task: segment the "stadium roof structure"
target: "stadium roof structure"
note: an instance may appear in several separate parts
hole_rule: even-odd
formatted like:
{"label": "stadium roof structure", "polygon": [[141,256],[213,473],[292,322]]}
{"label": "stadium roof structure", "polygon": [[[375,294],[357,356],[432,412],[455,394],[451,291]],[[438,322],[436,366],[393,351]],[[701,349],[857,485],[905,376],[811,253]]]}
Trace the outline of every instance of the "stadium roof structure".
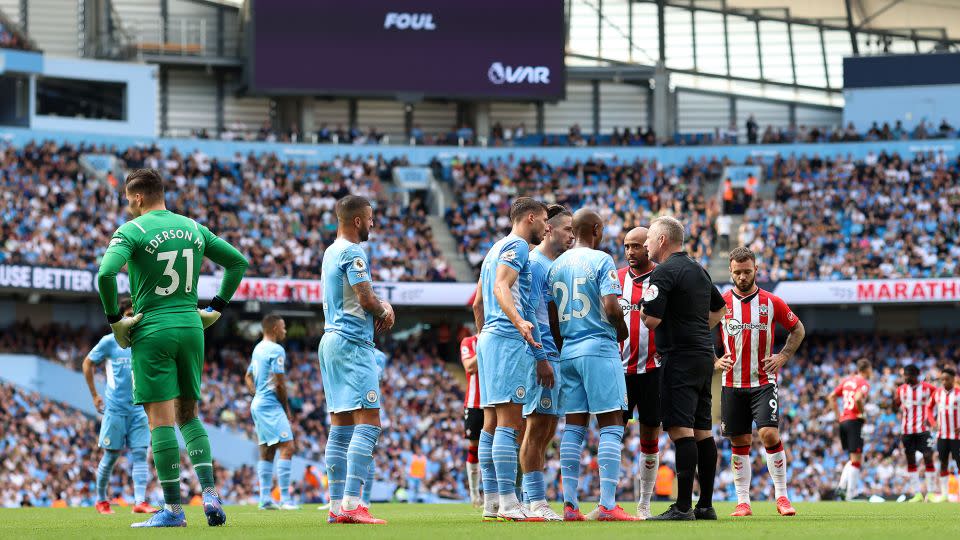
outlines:
{"label": "stadium roof structure", "polygon": [[941,0],[807,0],[801,3],[784,0],[566,0],[568,65],[620,68],[626,65],[663,65],[671,74],[671,83],[709,90],[752,94],[758,97],[774,97],[770,94],[789,90],[798,101],[834,105],[842,104],[842,60],[844,56],[902,53],[941,52],[960,48],[960,3]]}

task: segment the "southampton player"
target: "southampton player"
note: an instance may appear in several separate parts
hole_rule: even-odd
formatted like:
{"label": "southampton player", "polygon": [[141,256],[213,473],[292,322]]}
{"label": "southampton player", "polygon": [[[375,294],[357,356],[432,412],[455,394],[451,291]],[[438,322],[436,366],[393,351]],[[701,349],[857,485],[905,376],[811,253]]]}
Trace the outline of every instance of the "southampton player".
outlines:
{"label": "southampton player", "polygon": [[835,412],[839,420],[839,434],[843,450],[849,453],[850,458],[843,468],[837,488],[838,497],[850,500],[856,496],[859,484],[864,442],[862,436],[865,408],[870,388],[869,380],[872,374],[872,367],[869,360],[862,358],[856,362],[857,373],[846,378],[833,392],[831,401]]}
{"label": "southampton player", "polygon": [[928,499],[936,493],[935,467],[933,457],[933,450],[930,445],[930,433],[927,428],[927,411],[936,388],[933,384],[919,381],[920,369],[911,363],[902,369],[904,384],[900,385],[894,395],[894,410],[899,409],[901,416],[901,437],[907,463],[906,493],[914,493],[909,502],[921,502],[925,499],[922,490],[923,483],[917,464],[916,456],[918,452],[922,454],[926,470],[926,490]]}
{"label": "southampton player", "polygon": [[600,481],[599,521],[634,521],[639,519],[628,514],[615,502],[616,490],[620,477],[623,430],[623,413],[626,409],[626,390],[618,344],[629,336],[618,298],[622,293],[616,268],[610,255],[598,250],[603,235],[603,221],[596,212],[581,208],[573,217],[574,246],[554,261],[549,274],[549,285],[559,315],[552,325],[562,338],[560,362],[560,409],[565,413],[566,423],[561,442],[560,458],[564,501],[564,520],[581,521],[585,519],[579,508],[578,493],[582,446],[590,416],[596,415],[600,431],[597,459]]}
{"label": "southampton player", "polygon": [[[131,353],[129,349],[121,348],[112,333],[102,338],[82,362],[82,370],[97,411],[103,413],[98,445],[105,450],[97,469],[97,497],[96,510],[102,514],[113,514],[107,492],[111,474],[123,448],[130,448],[134,489],[134,500],[133,513],[153,513],[157,511],[145,501],[148,479],[147,449],[150,443],[148,420],[142,406],[133,404],[131,373]],[[98,394],[94,381],[95,365],[106,362],[107,384],[104,398]],[[127,298],[120,301],[120,309],[124,316],[133,317],[132,305]]]}
{"label": "southampton player", "polygon": [[518,434],[521,430],[523,408],[528,400],[531,381],[551,389],[554,383],[554,374],[541,344],[539,325],[535,324],[536,317],[529,256],[530,246],[541,242],[546,228],[547,206],[528,197],[520,197],[513,202],[510,213],[512,232],[493,245],[483,261],[479,283],[481,294],[475,303],[475,313],[481,303],[484,317],[477,343],[478,369],[480,378],[481,404],[485,409],[493,409],[495,414],[489,416],[486,410],[484,428],[481,433],[478,451],[484,489],[484,520],[544,521],[525,509],[516,495]]}
{"label": "southampton player", "polygon": [[318,352],[322,380],[331,422],[325,454],[331,497],[331,505],[328,521],[334,523],[382,524],[386,521],[373,518],[360,499],[373,459],[373,454],[381,433],[379,412],[380,408],[379,370],[375,359],[374,332],[390,330],[394,323],[394,311],[389,303],[378,298],[373,291],[368,259],[359,244],[368,240],[370,230],[373,225],[373,210],[368,199],[357,196],[346,196],[336,202],[336,213],[338,221],[337,238],[323,253],[321,281],[323,286],[324,331]]}
{"label": "southampton player", "polygon": [[[195,221],[166,210],[161,175],[153,169],[138,169],[127,177],[125,188],[129,211],[134,219],[121,226],[114,234],[102,259],[98,275],[99,294],[109,323],[121,347],[132,346],[132,382],[134,403],[143,404],[150,423],[153,460],[164,495],[165,507],[148,520],[132,527],[160,527],[187,526],[181,505],[179,446],[174,425],[178,425],[203,492],[203,507],[209,526],[224,525],[226,517],[216,490],[210,443],[205,429],[197,416],[204,356],[204,330],[216,321],[239,285],[248,264],[240,252]],[[205,310],[198,310],[197,285],[204,256],[226,268],[219,291]],[[124,317],[117,306],[117,274],[125,264],[128,270],[135,317]]]}
{"label": "southampton player", "polygon": [[562,517],[552,510],[546,499],[543,471],[546,449],[556,432],[558,422],[560,385],[558,373],[559,349],[559,336],[552,336],[550,320],[557,318],[556,307],[547,283],[548,272],[554,260],[568,249],[573,244],[572,214],[563,206],[555,204],[548,207],[547,224],[543,241],[531,251],[529,257],[537,323],[539,326],[543,349],[553,368],[555,379],[553,388],[542,387],[530,381],[529,399],[524,409],[526,424],[520,459],[523,471],[523,491],[528,496],[530,513],[549,521],[562,521]]}
{"label": "southampton player", "polygon": [[461,361],[465,371],[467,381],[467,390],[464,400],[464,432],[468,447],[466,459],[466,469],[471,502],[477,508],[483,504],[480,495],[480,474],[478,452],[480,433],[483,427],[483,410],[480,405],[479,377],[477,373],[477,361],[476,348],[477,336],[471,335],[464,338],[460,343]]}
{"label": "southampton player", "polygon": [[[766,461],[774,486],[777,510],[781,515],[793,517],[796,513],[787,496],[786,456],[778,429],[779,411],[777,373],[796,352],[805,335],[804,326],[783,300],[756,285],[756,257],[747,247],[737,247],[729,255],[730,274],[735,287],[723,295],[727,310],[720,326],[726,355],[716,363],[724,370],[721,402],[722,434],[731,440],[733,455],[731,461],[738,502],[732,517],[752,516],[750,501],[752,431],[754,422],[766,451]],[[780,353],[773,353],[773,339],[777,324],[790,333]]]}
{"label": "southampton player", "polygon": [[629,231],[624,238],[624,254],[628,264],[618,271],[618,280],[623,291],[620,301],[629,334],[629,338],[619,344],[627,391],[627,409],[624,414],[625,424],[632,418],[634,410],[638,412],[641,447],[640,499],[637,506],[637,516],[642,519],[650,518],[649,505],[653,492],[659,467],[659,453],[658,442],[661,422],[660,389],[661,381],[660,358],[656,351],[654,335],[641,321],[640,309],[644,293],[650,284],[650,277],[656,265],[649,257],[645,245],[649,231],[642,226]]}
{"label": "southampton player", "polygon": [[951,455],[960,470],[960,387],[956,383],[956,370],[950,366],[946,366],[941,369],[941,378],[942,388],[937,389],[929,406],[929,410],[935,421],[934,429],[938,431],[937,449],[940,466],[940,496],[932,498],[932,502],[945,502],[948,496],[949,462]]}
{"label": "southampton player", "polygon": [[[295,447],[293,433],[289,420],[290,416],[286,385],[286,357],[284,348],[280,343],[286,336],[285,320],[278,315],[270,314],[262,319],[263,340],[255,346],[245,379],[248,389],[255,394],[251,402],[250,410],[257,432],[260,456],[257,467],[260,491],[259,510],[296,510],[300,508],[290,498],[291,461]],[[275,456],[279,450],[280,457],[276,462],[277,479],[281,497],[281,503],[278,507],[273,501],[271,494]]]}

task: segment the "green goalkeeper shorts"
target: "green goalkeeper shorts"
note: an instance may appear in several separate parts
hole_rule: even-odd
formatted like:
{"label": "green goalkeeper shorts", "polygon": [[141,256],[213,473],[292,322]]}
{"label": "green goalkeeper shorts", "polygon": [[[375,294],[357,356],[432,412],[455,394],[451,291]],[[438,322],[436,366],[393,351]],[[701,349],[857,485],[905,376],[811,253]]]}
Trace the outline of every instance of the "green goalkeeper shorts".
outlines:
{"label": "green goalkeeper shorts", "polygon": [[159,330],[142,337],[135,337],[132,346],[132,369],[133,399],[135,404],[139,404],[165,401],[179,397],[199,400],[201,396],[201,377],[204,355],[204,334],[201,328],[179,327]]}

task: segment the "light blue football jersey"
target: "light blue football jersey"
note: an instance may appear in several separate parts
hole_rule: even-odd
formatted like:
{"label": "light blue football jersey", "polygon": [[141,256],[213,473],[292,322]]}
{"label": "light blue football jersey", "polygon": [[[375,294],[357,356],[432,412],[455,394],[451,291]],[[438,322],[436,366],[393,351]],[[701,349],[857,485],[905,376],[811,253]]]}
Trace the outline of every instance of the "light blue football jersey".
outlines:
{"label": "light blue football jersey", "polygon": [[488,252],[481,266],[481,285],[484,308],[484,325],[482,330],[513,339],[523,339],[518,331],[501,308],[494,294],[494,287],[498,265],[504,265],[516,271],[519,275],[511,290],[516,309],[522,316],[528,309],[533,307],[531,292],[532,279],[529,263],[529,244],[518,236],[511,234],[495,243]]}
{"label": "light blue football jersey", "polygon": [[251,362],[247,371],[252,374],[256,390],[251,406],[274,405],[281,405],[276,395],[275,379],[272,374],[285,373],[286,362],[285,351],[281,345],[271,341],[263,340],[256,345],[251,356]]}
{"label": "light blue football jersey", "polygon": [[133,384],[131,369],[131,348],[124,349],[120,347],[112,333],[102,337],[90,352],[88,356],[94,364],[106,363],[107,386],[104,393],[105,411],[118,414],[133,414],[142,412],[142,406],[134,405],[132,396]]}
{"label": "light blue football jersey", "polygon": [[622,295],[622,288],[619,282],[615,265],[610,255],[601,251],[582,247],[569,250],[555,260],[549,273],[549,284],[558,309],[560,330],[563,340],[562,360],[588,355],[619,355],[616,331],[609,322],[603,309],[601,298],[611,294]]}
{"label": "light blue football jersey", "polygon": [[368,258],[360,246],[339,237],[323,254],[322,265],[323,308],[325,318],[324,331],[336,333],[351,341],[369,346],[373,346],[374,326],[374,317],[362,308],[352,288],[355,284],[371,281]]}
{"label": "light blue football jersey", "polygon": [[544,350],[549,359],[558,360],[559,352],[550,329],[548,309],[548,304],[554,301],[548,282],[548,274],[553,261],[536,248],[530,252],[529,259],[532,281],[531,287],[536,309],[536,318],[540,329],[541,341]]}

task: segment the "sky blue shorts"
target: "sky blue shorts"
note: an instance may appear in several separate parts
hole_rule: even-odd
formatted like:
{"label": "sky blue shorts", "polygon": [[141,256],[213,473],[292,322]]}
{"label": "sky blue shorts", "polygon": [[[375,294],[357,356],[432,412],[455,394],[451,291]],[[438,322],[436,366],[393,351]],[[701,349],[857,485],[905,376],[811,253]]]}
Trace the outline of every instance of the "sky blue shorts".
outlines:
{"label": "sky blue shorts", "polygon": [[480,378],[480,398],[482,407],[491,407],[498,404],[513,403],[526,404],[530,398],[529,386],[535,375],[534,358],[527,343],[521,339],[513,339],[489,332],[481,332],[477,344],[478,370]]}
{"label": "sky blue shorts", "polygon": [[562,386],[560,394],[561,400],[560,407],[565,414],[583,413],[598,414],[627,409],[627,394],[622,364],[619,357],[588,355],[562,360],[560,364]]}
{"label": "sky blue shorts", "polygon": [[124,448],[145,448],[150,446],[150,430],[147,416],[142,409],[137,413],[132,414],[126,413],[114,413],[107,409],[104,413],[100,430],[98,443],[101,448],[118,451]]}
{"label": "sky blue shorts", "polygon": [[379,369],[374,358],[374,349],[349,340],[334,332],[327,332],[322,336],[318,351],[321,374],[328,412],[335,413],[351,411],[363,408],[372,409],[380,409]]}

